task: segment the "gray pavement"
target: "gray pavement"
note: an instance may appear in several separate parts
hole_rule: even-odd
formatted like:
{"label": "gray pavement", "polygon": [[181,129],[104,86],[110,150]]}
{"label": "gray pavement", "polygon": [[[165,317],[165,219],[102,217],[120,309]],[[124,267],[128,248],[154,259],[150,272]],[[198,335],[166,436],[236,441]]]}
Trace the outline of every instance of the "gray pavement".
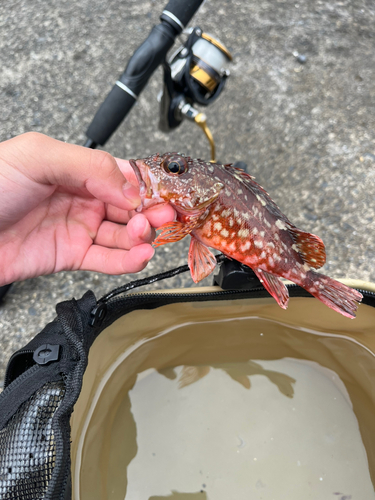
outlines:
{"label": "gray pavement", "polygon": [[[297,226],[320,236],[326,244],[327,260],[324,271],[333,277],[346,277],[375,281],[375,224],[374,220],[375,170],[374,118],[375,80],[375,3],[371,0],[304,0],[238,1],[208,0],[192,22],[221,39],[234,55],[230,79],[222,97],[206,111],[217,144],[218,158],[223,162],[246,161],[250,171]],[[125,66],[127,59],[157,21],[165,2],[130,0],[61,0],[14,0],[0,3],[0,141],[33,129],[68,142],[83,144],[85,131],[99,105]],[[114,277],[88,272],[67,272],[15,284],[0,308],[0,380],[10,355],[44,327],[55,315],[55,303],[73,297],[78,298],[89,288],[98,296],[135,277],[131,276]],[[161,87],[161,71],[157,71],[126,121],[104,148],[112,154],[125,158],[143,157],[152,153],[179,150],[196,157],[209,158],[209,148],[199,129],[187,122],[168,136],[158,130],[158,106],[156,97]],[[159,248],[154,259],[140,276],[146,276],[186,262],[188,241]],[[187,275],[153,287],[193,286]],[[306,64],[301,64],[293,53],[305,56]]]}

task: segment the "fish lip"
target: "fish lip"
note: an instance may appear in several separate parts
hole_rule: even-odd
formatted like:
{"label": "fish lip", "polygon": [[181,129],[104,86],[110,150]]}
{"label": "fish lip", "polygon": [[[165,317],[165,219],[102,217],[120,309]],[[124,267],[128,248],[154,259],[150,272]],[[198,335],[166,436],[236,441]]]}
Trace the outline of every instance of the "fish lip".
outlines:
{"label": "fish lip", "polygon": [[[132,160],[133,164],[132,166],[134,171],[138,170],[139,175],[136,174],[140,188],[141,206],[136,210],[141,211],[144,209],[150,208],[156,205],[166,203],[165,199],[161,197],[160,192],[159,180],[155,177],[150,168],[142,159]],[[141,182],[139,182],[138,176],[139,178],[140,175]]]}

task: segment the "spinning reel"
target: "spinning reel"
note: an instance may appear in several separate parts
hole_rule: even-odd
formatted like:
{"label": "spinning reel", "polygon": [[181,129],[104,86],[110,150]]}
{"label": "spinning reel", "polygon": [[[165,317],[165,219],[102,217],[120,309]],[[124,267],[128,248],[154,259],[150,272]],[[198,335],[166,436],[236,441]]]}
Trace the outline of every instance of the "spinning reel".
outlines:
{"label": "spinning reel", "polygon": [[207,126],[206,115],[195,108],[196,104],[206,106],[214,102],[219,96],[224,88],[227,79],[230,73],[226,67],[232,59],[231,54],[222,43],[208,34],[203,32],[198,26],[183,32],[189,35],[184,45],[180,46],[164,64],[164,85],[160,100],[160,118],[159,127],[162,131],[167,132],[179,126],[185,117],[201,127],[209,141],[211,148],[211,161],[215,161],[215,144],[211,133]]}

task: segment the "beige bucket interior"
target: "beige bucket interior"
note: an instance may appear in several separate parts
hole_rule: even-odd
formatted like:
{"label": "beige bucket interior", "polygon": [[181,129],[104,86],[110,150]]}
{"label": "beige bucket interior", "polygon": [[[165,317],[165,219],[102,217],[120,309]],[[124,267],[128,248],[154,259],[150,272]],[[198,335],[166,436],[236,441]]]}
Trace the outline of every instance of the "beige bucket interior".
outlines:
{"label": "beige bucket interior", "polygon": [[[272,298],[172,304],[152,310],[136,311],[123,316],[101,334],[92,347],[81,393],[72,417],[72,474],[74,499],[158,500],[163,499],[186,500],[375,500],[375,308],[361,304],[356,320],[346,319],[312,298],[292,298],[287,311],[280,309]],[[369,288],[364,284],[355,284],[362,288]]]}

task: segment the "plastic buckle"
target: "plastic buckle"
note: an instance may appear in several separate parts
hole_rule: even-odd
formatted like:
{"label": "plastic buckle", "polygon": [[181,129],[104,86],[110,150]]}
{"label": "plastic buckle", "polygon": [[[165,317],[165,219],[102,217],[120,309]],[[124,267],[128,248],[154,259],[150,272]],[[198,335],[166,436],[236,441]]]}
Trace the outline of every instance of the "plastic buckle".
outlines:
{"label": "plastic buckle", "polygon": [[262,284],[256,275],[253,270],[237,261],[227,259],[221,264],[219,273],[214,276],[214,285],[220,286],[224,290],[236,290],[241,289],[245,290],[260,287],[262,287]]}
{"label": "plastic buckle", "polygon": [[60,346],[58,345],[44,344],[35,350],[33,354],[33,359],[36,363],[40,365],[44,365],[54,361],[58,360],[59,356],[59,352]]}

